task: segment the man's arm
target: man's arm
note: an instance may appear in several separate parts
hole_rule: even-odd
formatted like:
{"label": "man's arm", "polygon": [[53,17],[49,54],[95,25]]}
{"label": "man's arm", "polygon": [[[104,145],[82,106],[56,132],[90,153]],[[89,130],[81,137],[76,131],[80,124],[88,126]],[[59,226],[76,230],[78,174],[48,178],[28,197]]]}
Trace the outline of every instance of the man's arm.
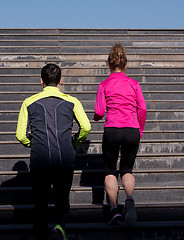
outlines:
{"label": "man's arm", "polygon": [[24,101],[21,107],[20,111],[17,125],[16,136],[17,140],[25,146],[28,147],[30,147],[31,144],[30,139],[28,132],[28,113],[26,105],[26,101]]}
{"label": "man's arm", "polygon": [[82,105],[78,99],[75,99],[74,105],[74,113],[75,119],[78,125],[79,125],[79,129],[78,133],[76,133],[73,137],[73,145],[74,147],[78,145],[84,141],[89,133],[91,129],[91,125],[87,116],[82,106]]}

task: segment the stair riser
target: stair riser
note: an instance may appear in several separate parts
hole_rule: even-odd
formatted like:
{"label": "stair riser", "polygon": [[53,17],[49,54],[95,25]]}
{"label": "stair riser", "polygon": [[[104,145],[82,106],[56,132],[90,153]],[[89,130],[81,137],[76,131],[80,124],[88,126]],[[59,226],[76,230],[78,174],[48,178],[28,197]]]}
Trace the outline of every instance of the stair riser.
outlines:
{"label": "stair riser", "polygon": [[[172,129],[173,131],[176,130],[180,131],[178,130],[184,129],[184,124],[183,119],[180,123],[179,120],[176,120],[172,122],[165,122],[167,121],[161,122],[157,122],[157,120],[151,122],[150,123],[148,119],[145,126],[145,131],[150,131],[170,130]],[[15,122],[11,123],[7,122],[1,123],[1,128],[3,132],[7,132],[11,131],[15,132],[16,131],[18,114],[17,112],[17,117],[15,120]],[[103,131],[104,129],[104,121],[98,122],[92,122],[94,121],[90,119],[91,121],[91,127],[92,131]],[[78,126],[75,122],[72,130],[77,131],[78,127]],[[147,134],[146,132],[144,133]]]}
{"label": "stair riser", "polygon": [[[169,121],[170,120],[184,120],[184,111],[181,111],[180,109],[173,111],[165,111],[160,110],[160,111],[156,109],[155,111],[149,111],[149,109],[148,108],[147,117],[146,121],[147,120],[145,127],[146,128],[148,124],[150,124],[154,127],[154,123],[150,122],[147,121],[149,120],[164,120],[168,119],[168,121],[168,127],[170,123],[173,128],[172,124],[174,123],[170,122]],[[16,112],[4,112],[0,113],[0,120],[7,120],[17,121],[20,108],[16,110],[14,111]],[[86,113],[89,119],[92,121],[94,113],[92,108],[91,111],[86,111]],[[94,126],[99,127],[99,125],[101,130],[101,123],[103,124],[103,122],[96,122],[98,123],[94,123]],[[160,127],[166,123],[159,123],[160,128],[162,128]],[[174,130],[176,127],[175,125]],[[22,100],[21,104],[23,102]],[[3,128],[2,129],[3,131]]]}
{"label": "stair riser", "polygon": [[[63,75],[63,71],[67,68],[80,68],[85,69],[86,67],[91,68],[97,67],[100,68],[108,68],[107,59],[105,60],[107,61],[90,61],[90,60],[83,62],[82,60],[80,61],[75,61],[71,59],[71,61],[64,61],[66,62],[61,61],[57,61],[54,57],[51,61],[51,59],[47,61],[30,61],[32,60],[26,61],[20,61],[20,59],[16,61],[17,60],[13,61],[8,61],[8,59],[5,61],[0,61],[0,67],[5,68],[26,68],[28,72],[29,68],[38,68],[42,69],[42,67],[50,61],[60,66],[62,70]],[[132,68],[136,68],[138,72],[141,69],[150,68],[154,70],[154,69],[163,68],[167,68],[167,71],[170,67],[173,71],[175,67],[176,68],[183,68],[183,62],[181,61],[169,61],[169,62],[162,60],[164,61],[153,61],[151,58],[150,61],[129,61],[128,60],[126,72],[127,73],[132,70],[130,69]]]}
{"label": "stair riser", "polygon": [[141,157],[137,157],[135,163],[134,168],[137,169],[172,169],[176,168],[177,169],[183,169],[184,167],[184,157],[182,156],[170,156],[166,155],[165,157],[153,157],[151,156],[146,158]]}
{"label": "stair riser", "polygon": [[[35,47],[51,47],[55,46],[70,47],[82,47],[86,48],[87,47],[91,47],[95,48],[99,46],[103,47],[108,47],[113,45],[117,43],[117,39],[111,37],[111,39],[103,39],[100,35],[98,40],[94,41],[94,39],[89,38],[87,39],[81,36],[79,40],[76,36],[76,38],[70,38],[66,39],[66,36],[61,36],[57,38],[53,35],[53,39],[48,40],[47,37],[51,38],[49,37],[51,36],[40,36],[39,40],[37,36],[17,36],[11,37],[13,36],[2,36],[1,34],[0,39],[0,46],[5,47],[16,47],[30,47],[28,46]],[[133,36],[132,35],[131,40],[129,36],[121,36],[121,42],[124,47],[150,47],[179,47],[184,45],[183,41],[184,37],[182,36],[174,36],[173,34],[173,38],[166,36],[143,36],[142,38],[139,36]]]}
{"label": "stair riser", "polygon": [[[13,52],[19,54],[47,54],[80,54],[103,54],[108,55],[110,51],[110,49],[112,45],[109,46],[105,48],[100,47],[96,48],[92,47],[83,48],[75,47],[73,48],[61,47],[43,47],[45,46],[40,47],[36,47],[32,48],[33,47],[19,48],[10,47],[8,48],[1,48],[0,53],[3,54],[10,54]],[[183,47],[175,48],[174,47],[165,45],[166,46],[159,46],[155,48],[150,47],[152,46],[146,45],[146,48],[137,46],[136,50],[136,46],[132,48],[128,48],[128,46],[126,50],[127,54],[168,54],[182,54],[184,53],[184,49]]]}
{"label": "stair riser", "polygon": [[[143,221],[182,221],[183,208],[146,208],[148,209],[141,208],[137,208],[136,211],[137,212],[138,222]],[[103,209],[93,209],[75,210],[71,209],[68,216],[67,220],[67,224],[72,222],[73,223],[77,223],[81,222],[83,225],[85,221],[86,223],[86,217],[88,220],[88,222],[96,222],[97,225],[100,222],[107,222],[108,219],[106,214],[103,211]],[[27,223],[32,224],[33,222],[33,207],[32,205],[30,209],[20,209],[1,211],[0,218],[0,224],[19,224],[23,224]],[[50,209],[49,207],[49,223],[53,223],[53,218],[54,214],[52,206]],[[123,217],[122,222],[124,221],[124,212],[122,213]],[[2,237],[2,232],[1,235]]]}
{"label": "stair riser", "polygon": [[[143,92],[143,94],[145,98],[145,100],[184,100],[184,91],[180,90],[182,91],[174,93],[164,92],[147,93]],[[16,94],[12,92],[12,93],[1,94],[0,99],[0,101],[9,101],[7,100],[15,101],[22,100],[22,101],[26,98],[34,94],[39,93],[34,91],[33,92],[20,94],[21,93]],[[92,93],[87,91],[82,93],[78,93],[76,90],[72,92],[64,92],[66,93],[73,96],[78,98],[80,100],[94,100],[96,97],[96,91],[92,92]]]}
{"label": "stair riser", "polygon": [[[178,133],[171,130],[169,133],[165,132],[164,131],[160,133],[161,132],[156,132],[150,133],[145,131],[143,135],[143,140],[150,140],[150,139],[154,140],[158,140],[162,139],[164,140],[168,139],[173,140],[178,139],[179,142],[179,139],[183,140],[184,138],[184,132],[178,132]],[[9,133],[4,132],[6,133],[0,133],[0,141],[16,141],[16,139],[15,132]],[[101,132],[95,133],[97,132],[93,133],[91,132],[88,136],[88,140],[91,141],[101,140],[102,138],[102,134]]]}
{"label": "stair riser", "polygon": [[[167,173],[163,173],[159,172],[161,173],[132,173],[135,177],[137,187],[141,186],[141,185],[147,183],[145,184],[155,183],[156,186],[163,186],[163,183],[168,185],[169,186],[174,182],[176,185],[182,183],[184,180],[184,176],[183,172],[174,173],[174,172]],[[87,186],[85,187],[92,186],[103,186],[104,184],[104,173],[103,168],[101,173],[97,172],[92,173],[84,171],[80,174],[74,173],[73,186]],[[19,173],[15,175],[0,175],[0,184],[1,186],[10,187],[19,187],[23,185],[24,186],[31,186],[30,178],[29,178],[28,174],[23,174]],[[119,185],[121,185],[121,181],[119,177]],[[25,172],[26,165],[24,166],[24,170]],[[21,171],[21,167],[20,170],[16,170]]]}
{"label": "stair riser", "polygon": [[[135,190],[134,193],[134,198],[137,204],[143,202],[148,204],[151,202],[163,203],[166,202],[183,202],[184,200],[184,189],[178,190],[180,189],[171,189],[167,190]],[[71,191],[70,196],[70,203],[73,204],[81,204],[102,203],[107,200],[105,200],[105,192],[102,188],[102,190],[95,190],[91,191]],[[1,197],[0,204],[31,204],[32,202],[31,191],[25,191],[13,192],[9,191],[7,192],[1,192]],[[124,191],[120,191],[118,199],[119,198],[118,202],[123,204],[126,198]]]}
{"label": "stair riser", "polygon": [[[81,62],[86,61],[105,61],[107,62],[109,52],[106,54],[100,54],[99,52],[95,54],[90,54],[92,53],[86,54],[67,54],[56,52],[54,55],[52,52],[48,54],[47,52],[43,52],[42,54],[36,53],[38,54],[28,53],[12,54],[12,52],[1,54],[0,55],[0,61],[16,61],[14,60],[21,61],[34,61],[38,60],[51,62],[52,60],[57,61],[68,61],[73,62],[77,61]],[[179,61],[183,61],[183,54],[164,54],[164,53],[160,55],[160,54],[153,53],[147,54],[140,54],[138,55],[135,53],[131,54],[127,54],[127,59],[130,61],[159,61],[159,60],[164,61],[175,61],[173,60]]]}
{"label": "stair riser", "polygon": [[[27,91],[33,91],[33,93],[34,95],[34,92],[38,92],[42,91],[43,88],[40,83],[40,80],[39,77],[36,85],[16,84],[16,83],[13,85],[8,84],[4,85],[0,85],[0,91],[9,91],[13,93],[13,92],[22,91],[22,93],[26,92]],[[168,92],[177,91],[184,91],[184,84],[178,85],[180,84],[172,85],[166,85],[168,84],[162,85],[144,85],[140,84],[144,95],[146,93],[144,92],[150,91],[150,94],[152,94],[151,91],[157,91],[158,93],[158,95],[160,91],[162,95],[163,94],[162,91],[170,91]],[[78,92],[84,91],[84,95],[86,91],[94,91],[94,93],[95,95],[98,89],[98,83],[94,85],[89,83],[82,85],[81,83],[81,85],[73,83],[74,84],[68,85],[63,84],[60,88],[62,92],[67,92],[69,95],[71,91],[72,92],[71,95],[74,94],[73,91],[80,91]],[[159,100],[160,98],[156,99]],[[28,80],[27,83],[29,83]]]}
{"label": "stair riser", "polygon": [[150,35],[154,37],[155,36],[166,36],[171,35],[173,38],[173,35],[182,35],[184,32],[182,29],[168,29],[170,30],[164,29],[136,29],[108,29],[57,29],[53,28],[49,29],[28,29],[30,28],[18,29],[14,28],[14,29],[9,28],[7,29],[2,28],[1,30],[0,28],[0,33],[4,35],[10,34],[11,35],[21,35],[19,34],[26,35],[30,36],[28,35],[34,34],[39,36],[39,34],[43,35],[47,35],[54,34],[52,35],[66,34],[70,34],[74,36],[77,35],[86,34],[88,35],[93,34],[107,34],[111,35],[124,34],[131,36],[131,37],[135,35],[135,34],[141,37],[148,36]]}
{"label": "stair riser", "polygon": [[[170,156],[166,155],[162,157],[156,156],[158,157],[149,156],[151,157],[141,157],[137,156],[134,166],[134,169],[137,170],[148,169],[148,171],[151,169],[165,169],[169,170],[174,169],[183,169],[184,167],[184,157],[182,156]],[[93,157],[88,155],[86,158],[78,156],[76,158],[76,165],[75,169],[80,169],[78,170],[87,169],[102,169],[104,168],[103,164],[102,157],[101,155]],[[26,170],[29,166],[30,160],[29,162],[29,157],[19,158],[15,158],[13,154],[11,158],[2,158],[0,159],[0,163],[2,167],[2,171],[11,171],[17,166],[17,162],[19,164],[23,162],[23,166],[25,165]]]}
{"label": "stair riser", "polygon": [[[149,82],[147,83],[154,82],[164,82],[169,83],[169,82],[173,83],[177,82],[183,82],[184,78],[184,76],[180,76],[174,75],[175,76],[170,75],[162,76],[157,75],[159,76],[150,75],[144,76],[144,73],[142,76],[130,75],[128,76],[136,79],[140,84],[142,88],[142,82]],[[96,83],[98,84],[107,78],[108,76],[109,75],[105,76],[101,75],[97,76],[87,76],[83,75],[85,76],[71,76],[73,77],[67,76],[63,76],[62,78],[64,83]],[[39,85],[40,83],[40,77],[39,75],[33,76],[20,76],[22,75],[15,77],[17,76],[1,76],[0,74],[0,82],[5,83],[9,82],[12,83],[23,83],[21,82],[30,83],[35,83]]]}
{"label": "stair riser", "polygon": [[[159,108],[160,110],[171,109],[175,109],[183,110],[184,100],[174,101],[172,102],[168,100],[166,103],[166,101],[160,102],[150,102],[146,101],[147,110],[152,110],[156,109],[158,112]],[[23,101],[23,99],[17,103],[10,100],[11,102],[3,100],[2,99],[3,103],[0,104],[0,111],[3,110],[12,110],[19,111],[22,103]],[[92,101],[81,101],[82,105],[85,110],[90,109],[92,110],[95,109],[95,100],[90,100]],[[178,126],[174,126],[173,125],[174,129],[180,127],[180,126],[176,125]],[[160,125],[165,125],[161,123],[159,124],[159,127],[161,127]],[[153,123],[153,127],[154,125],[156,123]],[[148,119],[149,121],[149,117],[148,115]],[[156,122],[157,126],[158,126],[158,125]],[[168,124],[170,124],[169,122]],[[180,129],[182,129],[181,127]],[[176,121],[176,118],[175,119]],[[151,125],[150,126],[151,128]]]}
{"label": "stair riser", "polygon": [[[183,154],[184,150],[184,143],[177,142],[175,143],[161,143],[163,144],[157,143],[150,144],[148,143],[141,143],[139,148],[139,152],[137,153],[144,154],[165,154],[169,153],[170,154],[175,153],[175,154],[179,153]],[[13,144],[6,143],[8,144],[3,143],[2,145],[0,142],[0,151],[2,155],[7,155],[11,154],[12,155],[24,154],[28,154],[30,150],[27,148],[17,143]],[[101,154],[102,152],[102,144],[100,143],[95,144],[91,143],[89,146],[89,144],[85,144],[81,145],[78,149],[78,152],[81,154]]]}

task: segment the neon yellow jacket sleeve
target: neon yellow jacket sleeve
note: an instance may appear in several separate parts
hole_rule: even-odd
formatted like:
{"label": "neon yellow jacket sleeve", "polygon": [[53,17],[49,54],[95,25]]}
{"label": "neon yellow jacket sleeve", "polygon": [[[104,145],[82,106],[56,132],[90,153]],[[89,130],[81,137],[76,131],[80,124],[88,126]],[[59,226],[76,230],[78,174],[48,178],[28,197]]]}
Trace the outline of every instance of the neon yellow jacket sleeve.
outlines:
{"label": "neon yellow jacket sleeve", "polygon": [[74,147],[78,145],[83,142],[86,138],[91,129],[91,125],[87,116],[84,110],[82,105],[79,100],[75,98],[74,105],[74,111],[75,119],[77,122],[79,126],[79,130],[77,134],[76,133],[74,137],[74,141],[73,145]]}
{"label": "neon yellow jacket sleeve", "polygon": [[17,129],[16,132],[16,136],[17,140],[23,144],[25,146],[30,147],[31,143],[30,140],[28,136],[28,113],[26,104],[26,100],[25,100],[22,105],[20,111],[18,119]]}

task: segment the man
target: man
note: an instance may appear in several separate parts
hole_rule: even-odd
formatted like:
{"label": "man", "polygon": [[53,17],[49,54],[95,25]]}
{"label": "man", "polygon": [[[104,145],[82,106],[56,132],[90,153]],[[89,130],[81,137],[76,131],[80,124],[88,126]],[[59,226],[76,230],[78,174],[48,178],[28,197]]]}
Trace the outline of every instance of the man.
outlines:
{"label": "man", "polygon": [[[62,82],[61,74],[61,70],[56,64],[48,64],[41,70],[41,84],[44,86],[43,91],[28,98],[23,103],[19,115],[16,136],[18,140],[25,146],[31,148],[30,161],[30,168],[32,180],[33,202],[34,200],[35,208],[34,227],[36,239],[48,239],[48,221],[47,217],[48,205],[48,198],[51,188],[51,184],[53,184],[55,207],[55,223],[56,225],[53,231],[60,235],[61,239],[66,239],[66,235],[64,229],[66,216],[69,210],[69,195],[72,183],[74,167],[75,165],[75,152],[73,148],[85,140],[91,128],[90,123],[85,113],[81,104],[78,99],[60,92],[59,86]],[[79,131],[72,136],[73,119],[75,119],[79,127]]]}

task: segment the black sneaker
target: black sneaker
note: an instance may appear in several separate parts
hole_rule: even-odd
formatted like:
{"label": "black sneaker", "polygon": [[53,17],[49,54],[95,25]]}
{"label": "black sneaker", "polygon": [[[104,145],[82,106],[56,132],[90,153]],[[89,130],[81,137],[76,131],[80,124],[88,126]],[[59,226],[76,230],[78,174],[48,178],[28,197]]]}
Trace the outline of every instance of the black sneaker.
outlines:
{"label": "black sneaker", "polygon": [[127,199],[125,202],[126,213],[125,218],[124,220],[126,225],[130,227],[134,226],[137,220],[136,210],[135,208],[135,204],[133,199]]}
{"label": "black sneaker", "polygon": [[66,234],[63,228],[58,224],[57,224],[52,231],[54,232],[57,240],[67,240]]}
{"label": "black sneaker", "polygon": [[119,212],[118,208],[113,208],[110,213],[110,221],[107,223],[110,224],[115,225],[119,223],[119,222],[122,218],[121,214]]}

